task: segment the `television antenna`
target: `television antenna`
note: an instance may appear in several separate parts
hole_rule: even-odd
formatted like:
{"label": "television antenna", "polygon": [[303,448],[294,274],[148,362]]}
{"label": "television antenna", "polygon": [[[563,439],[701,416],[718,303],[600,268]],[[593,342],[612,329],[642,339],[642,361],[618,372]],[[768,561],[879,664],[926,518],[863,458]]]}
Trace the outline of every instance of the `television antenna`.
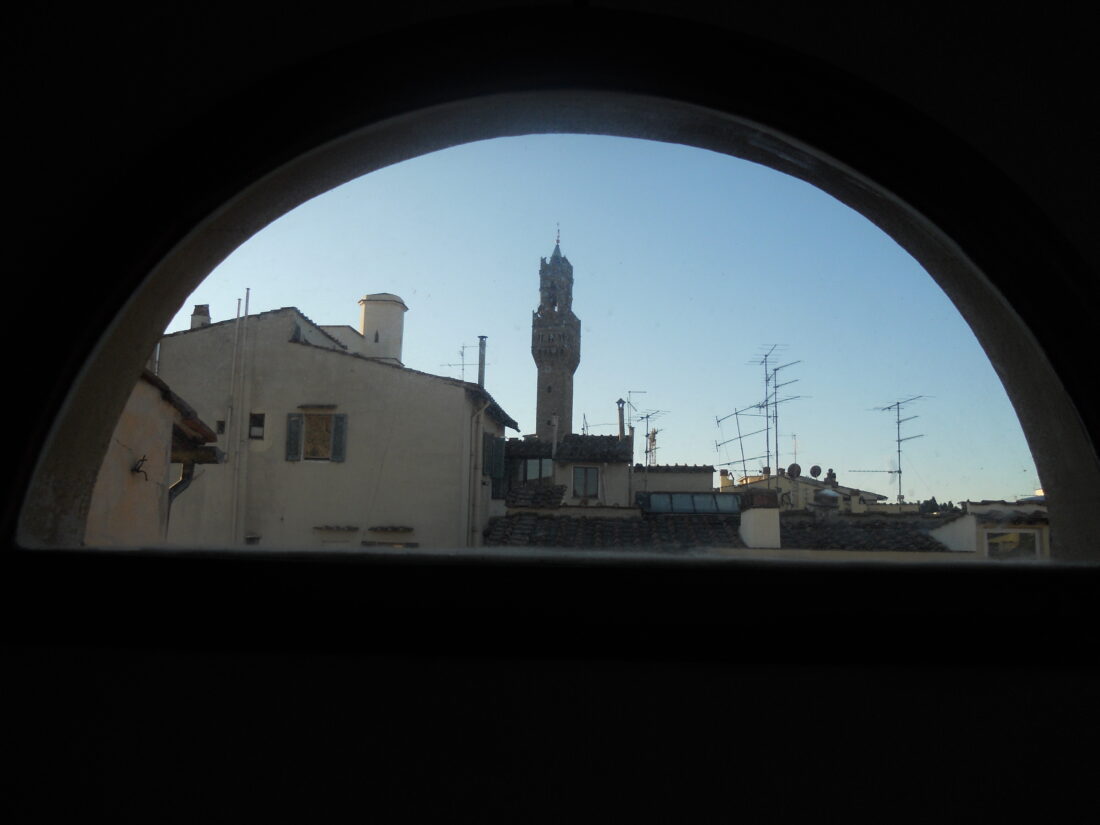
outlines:
{"label": "television antenna", "polygon": [[473,348],[479,348],[481,345],[471,345],[461,344],[458,350],[458,353],[460,357],[460,362],[439,364],[442,367],[451,367],[460,366],[460,380],[465,381],[465,369],[466,365],[465,354],[465,350]]}
{"label": "television antenna", "polygon": [[[741,454],[741,463],[744,472],[746,461],[754,459],[746,459],[743,440],[750,435],[756,435],[767,430],[761,429],[748,434],[742,433],[739,419],[742,414],[759,417],[760,413],[752,413],[748,410],[759,409],[759,405],[755,404],[741,409],[720,418],[716,416],[716,425],[721,429],[722,422],[731,417],[735,419],[738,434],[735,438],[739,442],[739,446]],[[720,447],[735,439],[732,438],[724,442],[716,442],[716,450],[721,457]],[[738,462],[727,462],[731,464]]]}
{"label": "television antenna", "polygon": [[777,397],[781,388],[797,382],[800,379],[794,379],[782,383],[778,382],[778,372],[802,361],[796,360],[771,369],[772,397],[772,423],[774,431],[775,457],[776,466],[780,464],[778,412],[778,404],[799,398],[802,396],[791,396],[781,400]]}
{"label": "television antenna", "polygon": [[650,422],[660,416],[669,412],[668,410],[649,410],[639,416],[645,423],[646,451],[645,449],[646,459],[645,466],[648,467],[655,464],[656,452],[656,429],[650,430]]}
{"label": "television antenna", "polygon": [[897,469],[891,470],[852,470],[848,472],[876,472],[892,474],[897,476],[897,503],[901,504],[905,500],[902,491],[902,443],[911,440],[925,436],[922,434],[901,438],[901,425],[920,416],[913,415],[902,419],[901,414],[902,408],[911,403],[930,396],[918,395],[883,406],[874,408],[877,411],[894,411],[895,415],[897,459]]}
{"label": "television antenna", "polygon": [[585,436],[590,434],[590,429],[595,427],[616,426],[615,422],[609,422],[593,424],[588,423],[586,414],[582,414],[582,432]]}
{"label": "television antenna", "polygon": [[748,476],[746,465],[746,461],[758,460],[766,457],[763,455],[759,455],[753,457],[743,458],[739,460],[728,461],[717,464],[717,467],[737,465],[741,465],[742,469],[741,474],[743,478]]}
{"label": "television antenna", "polygon": [[766,426],[765,440],[767,466],[771,468],[771,420],[769,412],[773,375],[769,366],[769,362],[781,345],[777,344],[761,346],[762,353],[757,360],[750,361],[749,364],[763,366],[764,386],[764,399],[756,407],[763,410]]}
{"label": "television antenna", "polygon": [[631,390],[627,392],[627,400],[626,404],[627,408],[627,422],[628,426],[633,426],[633,415],[638,412],[638,408],[633,402],[633,395],[646,394],[646,391]]}

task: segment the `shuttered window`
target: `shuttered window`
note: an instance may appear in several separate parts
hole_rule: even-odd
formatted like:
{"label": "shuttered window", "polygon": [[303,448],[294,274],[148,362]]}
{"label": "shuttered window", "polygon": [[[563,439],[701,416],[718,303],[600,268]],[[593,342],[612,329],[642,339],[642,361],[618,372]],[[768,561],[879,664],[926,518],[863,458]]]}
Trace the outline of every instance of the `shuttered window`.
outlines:
{"label": "shuttered window", "polygon": [[504,497],[503,482],[505,475],[505,439],[484,432],[482,448],[482,474],[491,478],[491,498],[500,498]]}
{"label": "shuttered window", "polygon": [[306,460],[344,462],[346,453],[347,429],[347,416],[343,414],[319,413],[290,413],[287,420],[287,441],[286,460],[291,461]]}
{"label": "shuttered window", "polygon": [[495,479],[502,479],[505,474],[505,439],[487,433],[483,434],[483,474]]}
{"label": "shuttered window", "polygon": [[573,472],[573,485],[574,489],[573,493],[574,497],[583,498],[598,498],[599,493],[598,484],[598,479],[599,473],[598,468],[592,467],[574,467]]}

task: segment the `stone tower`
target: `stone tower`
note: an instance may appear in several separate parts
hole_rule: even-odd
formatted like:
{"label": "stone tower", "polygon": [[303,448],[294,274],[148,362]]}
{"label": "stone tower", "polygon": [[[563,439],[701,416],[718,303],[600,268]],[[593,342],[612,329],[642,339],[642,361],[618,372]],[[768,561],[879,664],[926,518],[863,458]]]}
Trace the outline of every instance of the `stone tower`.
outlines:
{"label": "stone tower", "polygon": [[540,303],[532,318],[532,354],[538,369],[538,382],[536,436],[541,440],[551,440],[554,436],[554,417],[557,416],[557,439],[572,432],[573,375],[580,363],[580,321],[572,310],[573,266],[560,252],[560,244],[556,243],[551,258],[541,258],[540,273]]}

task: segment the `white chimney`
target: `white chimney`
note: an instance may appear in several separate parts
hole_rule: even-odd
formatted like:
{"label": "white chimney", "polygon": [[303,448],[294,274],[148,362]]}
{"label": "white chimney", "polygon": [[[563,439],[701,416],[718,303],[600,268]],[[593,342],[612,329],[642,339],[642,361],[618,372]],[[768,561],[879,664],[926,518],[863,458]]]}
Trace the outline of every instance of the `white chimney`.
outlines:
{"label": "white chimney", "polygon": [[210,325],[211,322],[209,309],[209,305],[195,305],[194,310],[191,316],[191,329],[201,328]]}
{"label": "white chimney", "polygon": [[389,293],[379,293],[365,296],[358,302],[361,308],[360,331],[363,337],[361,354],[368,357],[389,361],[402,367],[403,316],[408,308],[399,296]]}

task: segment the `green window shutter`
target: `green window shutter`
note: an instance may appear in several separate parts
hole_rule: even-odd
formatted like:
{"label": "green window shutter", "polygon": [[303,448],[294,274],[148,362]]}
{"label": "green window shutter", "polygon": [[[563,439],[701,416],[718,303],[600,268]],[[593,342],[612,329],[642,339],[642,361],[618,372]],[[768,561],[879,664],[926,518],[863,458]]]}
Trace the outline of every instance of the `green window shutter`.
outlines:
{"label": "green window shutter", "polygon": [[289,413],[287,417],[286,448],[286,461],[297,461],[301,459],[302,451],[302,443],[303,415],[299,413]]}
{"label": "green window shutter", "polygon": [[493,437],[492,442],[492,449],[490,477],[496,480],[502,480],[505,476],[505,438],[501,437]]}
{"label": "green window shutter", "polygon": [[347,432],[347,414],[335,414],[333,417],[333,434],[332,455],[331,460],[335,462],[341,462],[345,461]]}

